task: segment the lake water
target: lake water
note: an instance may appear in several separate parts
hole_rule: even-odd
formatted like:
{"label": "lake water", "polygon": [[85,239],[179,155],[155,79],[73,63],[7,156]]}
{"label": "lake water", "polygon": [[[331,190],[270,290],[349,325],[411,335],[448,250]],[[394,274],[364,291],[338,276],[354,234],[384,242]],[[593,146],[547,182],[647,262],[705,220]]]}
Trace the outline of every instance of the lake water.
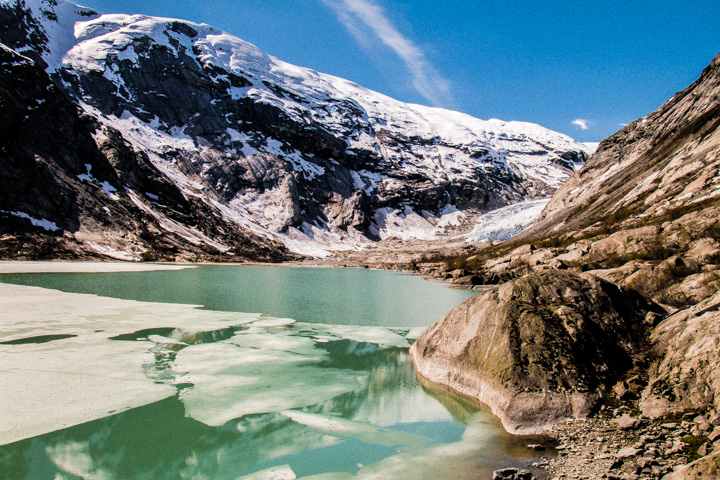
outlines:
{"label": "lake water", "polygon": [[450,309],[474,295],[472,291],[445,288],[443,284],[424,281],[416,276],[367,269],[303,268],[268,266],[226,266],[218,265],[167,271],[127,272],[117,273],[91,273],[0,274],[0,282],[39,286],[74,293],[89,293],[108,297],[153,302],[199,305],[206,309],[233,312],[254,312],[282,318],[291,318],[302,322],[323,324],[404,327],[427,327],[444,316]]}
{"label": "lake water", "polygon": [[8,290],[12,308],[4,313],[0,333],[0,380],[6,399],[0,399],[4,424],[0,428],[0,476],[4,479],[158,479],[413,478],[492,478],[492,469],[531,463],[537,455],[524,446],[533,440],[506,435],[496,418],[474,404],[435,387],[418,383],[407,348],[419,332],[473,294],[407,275],[358,269],[327,269],[245,266],[203,266],[177,271],[76,274],[2,274],[0,282],[59,290],[64,293],[30,289]]}

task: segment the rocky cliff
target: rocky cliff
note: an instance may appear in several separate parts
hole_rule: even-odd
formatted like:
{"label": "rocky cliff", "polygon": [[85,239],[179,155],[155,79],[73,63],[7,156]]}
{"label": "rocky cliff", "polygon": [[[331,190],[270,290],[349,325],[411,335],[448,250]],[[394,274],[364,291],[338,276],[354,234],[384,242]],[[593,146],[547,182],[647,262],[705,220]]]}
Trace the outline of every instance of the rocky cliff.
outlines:
{"label": "rocky cliff", "polygon": [[625,223],[648,220],[680,211],[700,210],[720,199],[720,96],[720,55],[702,73],[698,80],[650,114],[633,122],[614,135],[602,141],[590,161],[556,192],[534,226],[524,233],[525,237],[547,237],[559,234],[581,232],[588,228],[601,226],[619,228]]}
{"label": "rocky cliff", "polygon": [[[575,447],[556,462],[553,473],[603,475],[609,478],[660,478],[674,465],[691,463],[667,478],[704,478],[717,472],[720,444],[720,383],[717,375],[720,269],[720,55],[702,73],[698,80],[652,113],[603,141],[588,162],[552,196],[536,224],[509,242],[481,245],[467,253],[413,264],[420,270],[487,290],[487,283],[500,285],[458,308],[424,334],[412,351],[420,374],[486,401],[512,430],[521,425],[550,425],[564,416],[579,418],[588,412],[572,405],[572,395],[579,395],[585,407],[596,400],[602,404],[602,415],[590,421],[556,426],[555,434],[585,444],[590,439],[605,449],[602,455]],[[671,314],[666,318],[658,311],[648,313],[632,350],[645,358],[624,376],[620,367],[614,378],[595,376],[596,385],[603,384],[605,389],[590,390],[580,375],[598,352],[615,352],[613,359],[623,355],[598,332],[596,342],[583,342],[572,329],[550,329],[547,325],[568,325],[557,314],[562,309],[577,313],[585,326],[617,316],[639,326],[637,313],[604,307],[592,308],[598,296],[573,294],[578,288],[569,288],[566,295],[549,295],[562,272],[598,276],[626,291],[631,289],[663,305]],[[574,357],[561,351],[544,370],[569,383],[564,392],[530,371],[533,364],[529,353],[534,347],[550,357],[562,340],[586,349],[587,355]],[[544,276],[543,290],[526,300],[521,285],[537,283],[538,274]],[[612,445],[605,438],[610,427],[624,431]],[[510,315],[521,303],[527,313]],[[541,329],[534,317],[549,319]],[[549,312],[545,303],[554,298],[558,299]],[[543,336],[523,334],[523,330],[543,332]],[[626,336],[619,332],[611,336],[624,342]],[[501,354],[489,348],[497,344]]]}
{"label": "rocky cliff", "polygon": [[122,259],[184,258],[190,260],[208,260],[229,256],[236,259],[279,260],[293,256],[280,244],[245,231],[226,221],[206,203],[187,197],[154,166],[142,152],[137,152],[111,127],[101,126],[91,117],[82,113],[77,107],[50,79],[37,62],[0,44],[0,114],[4,127],[0,133],[0,150],[3,164],[0,179],[1,255],[10,258],[73,258],[95,256],[99,253]]}
{"label": "rocky cliff", "polygon": [[[429,239],[472,219],[475,214],[522,200],[549,196],[585,159],[585,147],[566,137],[533,124],[480,120],[456,112],[401,103],[342,79],[287,64],[230,35],[204,24],[136,15],[106,15],[60,0],[2,0],[0,41],[43,67],[57,89],[64,93],[95,126],[92,135],[96,143],[123,141],[186,199],[202,203],[216,221],[280,241],[295,251],[321,255],[332,249],[355,248],[397,234]],[[141,198],[146,192],[120,178],[113,188],[125,188]],[[66,221],[60,217],[42,217],[57,224]],[[145,209],[156,213],[153,201],[145,202]]]}

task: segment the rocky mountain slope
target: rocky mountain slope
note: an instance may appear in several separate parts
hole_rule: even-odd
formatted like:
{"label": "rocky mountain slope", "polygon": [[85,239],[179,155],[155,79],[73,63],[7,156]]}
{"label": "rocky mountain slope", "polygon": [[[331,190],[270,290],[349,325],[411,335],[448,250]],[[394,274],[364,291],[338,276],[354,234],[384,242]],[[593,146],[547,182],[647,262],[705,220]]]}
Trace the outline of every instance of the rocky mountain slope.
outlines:
{"label": "rocky mountain slope", "polygon": [[546,237],[564,233],[581,231],[589,227],[656,218],[679,209],[702,209],[702,202],[709,202],[720,197],[720,110],[720,57],[716,57],[704,71],[698,80],[650,114],[630,124],[614,135],[601,142],[591,161],[556,192],[533,228],[523,234],[527,237]]}
{"label": "rocky mountain slope", "polygon": [[552,196],[536,223],[509,242],[484,246],[450,260],[450,269],[464,268],[478,277],[477,283],[493,284],[521,276],[531,271],[550,268],[590,271],[608,280],[632,287],[656,301],[677,308],[695,304],[713,294],[720,286],[720,68],[720,55],[702,73],[699,79],[648,116],[633,123],[601,143],[597,151],[583,167]]}
{"label": "rocky mountain slope", "polygon": [[[712,478],[720,469],[720,382],[715,368],[720,351],[718,336],[720,276],[720,54],[691,86],[676,95],[657,110],[603,141],[588,162],[554,194],[536,223],[510,242],[483,245],[461,255],[415,263],[418,269],[457,279],[458,285],[500,284],[450,313],[420,338],[412,353],[421,373],[454,389],[483,399],[515,430],[549,423],[541,401],[512,403],[533,393],[546,403],[570,393],[596,394],[602,419],[567,424],[552,431],[582,444],[591,439],[603,448],[603,454],[575,447],[552,465],[553,474],[603,476],[610,478],[659,478],[669,472],[670,465],[690,464],[676,469],[671,478]],[[605,385],[604,392],[587,388],[588,380],[580,375],[590,363],[618,347],[606,343],[604,334],[594,336],[599,342],[573,342],[583,353],[575,358],[566,352],[554,356],[555,377],[570,380],[561,389],[539,375],[528,375],[564,342],[596,324],[595,313],[605,320],[618,316],[646,333],[633,344],[623,332],[611,336],[638,356],[632,369],[628,362],[606,377],[610,370],[592,367],[592,383]],[[652,309],[645,315],[593,305],[616,286],[638,292],[664,306],[669,316]],[[581,274],[585,278],[600,277],[611,284],[590,295],[580,294],[566,276]],[[499,354],[486,347],[488,338],[499,339],[509,364],[500,372],[486,365]],[[619,428],[637,443],[604,442],[608,432]],[[583,403],[575,401],[566,411],[568,417],[583,417],[590,411],[574,408]],[[539,275],[543,277],[542,294],[525,295]],[[468,390],[467,385],[480,385],[490,377],[493,389]],[[589,308],[591,313],[573,314]]]}
{"label": "rocky mountain slope", "polygon": [[[0,5],[0,42],[43,67],[56,87],[92,121],[91,135],[95,143],[123,141],[187,200],[202,203],[217,222],[278,241],[295,251],[323,256],[328,250],[354,248],[397,234],[412,238],[432,238],[473,219],[474,214],[521,201],[549,196],[584,161],[587,148],[562,135],[528,123],[479,120],[460,113],[398,102],[348,81],[284,63],[241,40],[204,24],[136,15],[103,15],[61,0],[1,0]],[[155,205],[157,195],[122,180],[113,187],[132,196],[137,207],[151,216],[164,215]],[[103,234],[96,244],[107,249],[128,250],[132,242],[115,235]],[[3,209],[62,224],[62,217],[44,217],[26,205],[20,211],[9,198]],[[210,240],[223,243],[207,231]],[[193,225],[174,219],[189,229]]]}
{"label": "rocky mountain slope", "polygon": [[[210,260],[218,258],[251,259],[274,261],[292,257],[285,247],[278,243],[248,232],[226,221],[208,204],[186,196],[155,167],[142,152],[135,152],[116,130],[98,125],[94,118],[79,114],[76,106],[51,81],[44,70],[33,61],[0,44],[0,117],[4,126],[0,134],[2,165],[0,196],[0,256],[12,258],[72,258],[102,254],[121,259],[154,259],[158,257],[174,258],[180,254],[187,260]],[[104,132],[102,138],[96,137],[98,131]]]}

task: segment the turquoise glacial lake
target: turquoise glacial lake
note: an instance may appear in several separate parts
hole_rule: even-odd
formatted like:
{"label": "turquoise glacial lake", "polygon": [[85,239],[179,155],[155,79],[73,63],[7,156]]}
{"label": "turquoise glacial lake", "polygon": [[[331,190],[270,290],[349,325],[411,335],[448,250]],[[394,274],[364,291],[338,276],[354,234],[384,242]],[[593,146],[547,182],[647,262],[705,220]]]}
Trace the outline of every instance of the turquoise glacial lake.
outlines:
{"label": "turquoise glacial lake", "polygon": [[0,326],[0,382],[11,397],[12,425],[0,430],[0,477],[4,479],[419,479],[492,478],[493,469],[511,466],[525,467],[537,459],[537,453],[525,447],[536,440],[508,435],[485,407],[418,380],[407,349],[420,332],[473,294],[407,275],[370,270],[248,266],[201,266],[184,270],[111,273],[1,274],[0,283],[52,290],[0,290],[12,293],[13,312],[6,312]]}

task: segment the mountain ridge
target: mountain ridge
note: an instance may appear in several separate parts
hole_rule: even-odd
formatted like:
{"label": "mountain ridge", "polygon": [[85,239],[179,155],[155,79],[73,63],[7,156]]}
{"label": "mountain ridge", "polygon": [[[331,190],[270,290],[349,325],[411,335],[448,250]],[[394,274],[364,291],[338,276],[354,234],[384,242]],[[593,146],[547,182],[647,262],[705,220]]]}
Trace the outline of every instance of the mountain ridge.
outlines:
{"label": "mountain ridge", "polygon": [[[2,0],[0,10],[5,18],[15,18],[18,28],[5,28],[0,39],[42,63],[55,82],[98,124],[98,140],[105,128],[115,130],[136,150],[146,154],[151,164],[181,189],[183,195],[196,197],[221,213],[223,221],[285,244],[292,250],[322,256],[336,249],[358,248],[412,227],[422,238],[436,238],[453,232],[462,224],[468,232],[475,215],[519,201],[547,197],[585,160],[587,148],[564,136],[532,124],[494,120],[484,121],[457,112],[399,102],[348,81],[279,61],[246,42],[204,24],[138,15],[105,15],[59,0]],[[152,210],[152,198],[136,191],[137,199]],[[113,248],[122,249],[122,242],[112,239]]]}
{"label": "mountain ridge", "polygon": [[[623,216],[649,217],[661,215],[668,210],[680,208],[705,199],[720,194],[720,181],[717,176],[717,132],[720,125],[720,105],[717,101],[720,88],[720,54],[703,71],[697,80],[668,100],[654,112],[633,122],[600,143],[595,153],[580,172],[558,190],[533,227],[524,232],[522,237],[545,236],[560,234],[573,230],[581,230],[612,217],[620,221]],[[603,190],[613,192],[613,196],[604,194]]]}

